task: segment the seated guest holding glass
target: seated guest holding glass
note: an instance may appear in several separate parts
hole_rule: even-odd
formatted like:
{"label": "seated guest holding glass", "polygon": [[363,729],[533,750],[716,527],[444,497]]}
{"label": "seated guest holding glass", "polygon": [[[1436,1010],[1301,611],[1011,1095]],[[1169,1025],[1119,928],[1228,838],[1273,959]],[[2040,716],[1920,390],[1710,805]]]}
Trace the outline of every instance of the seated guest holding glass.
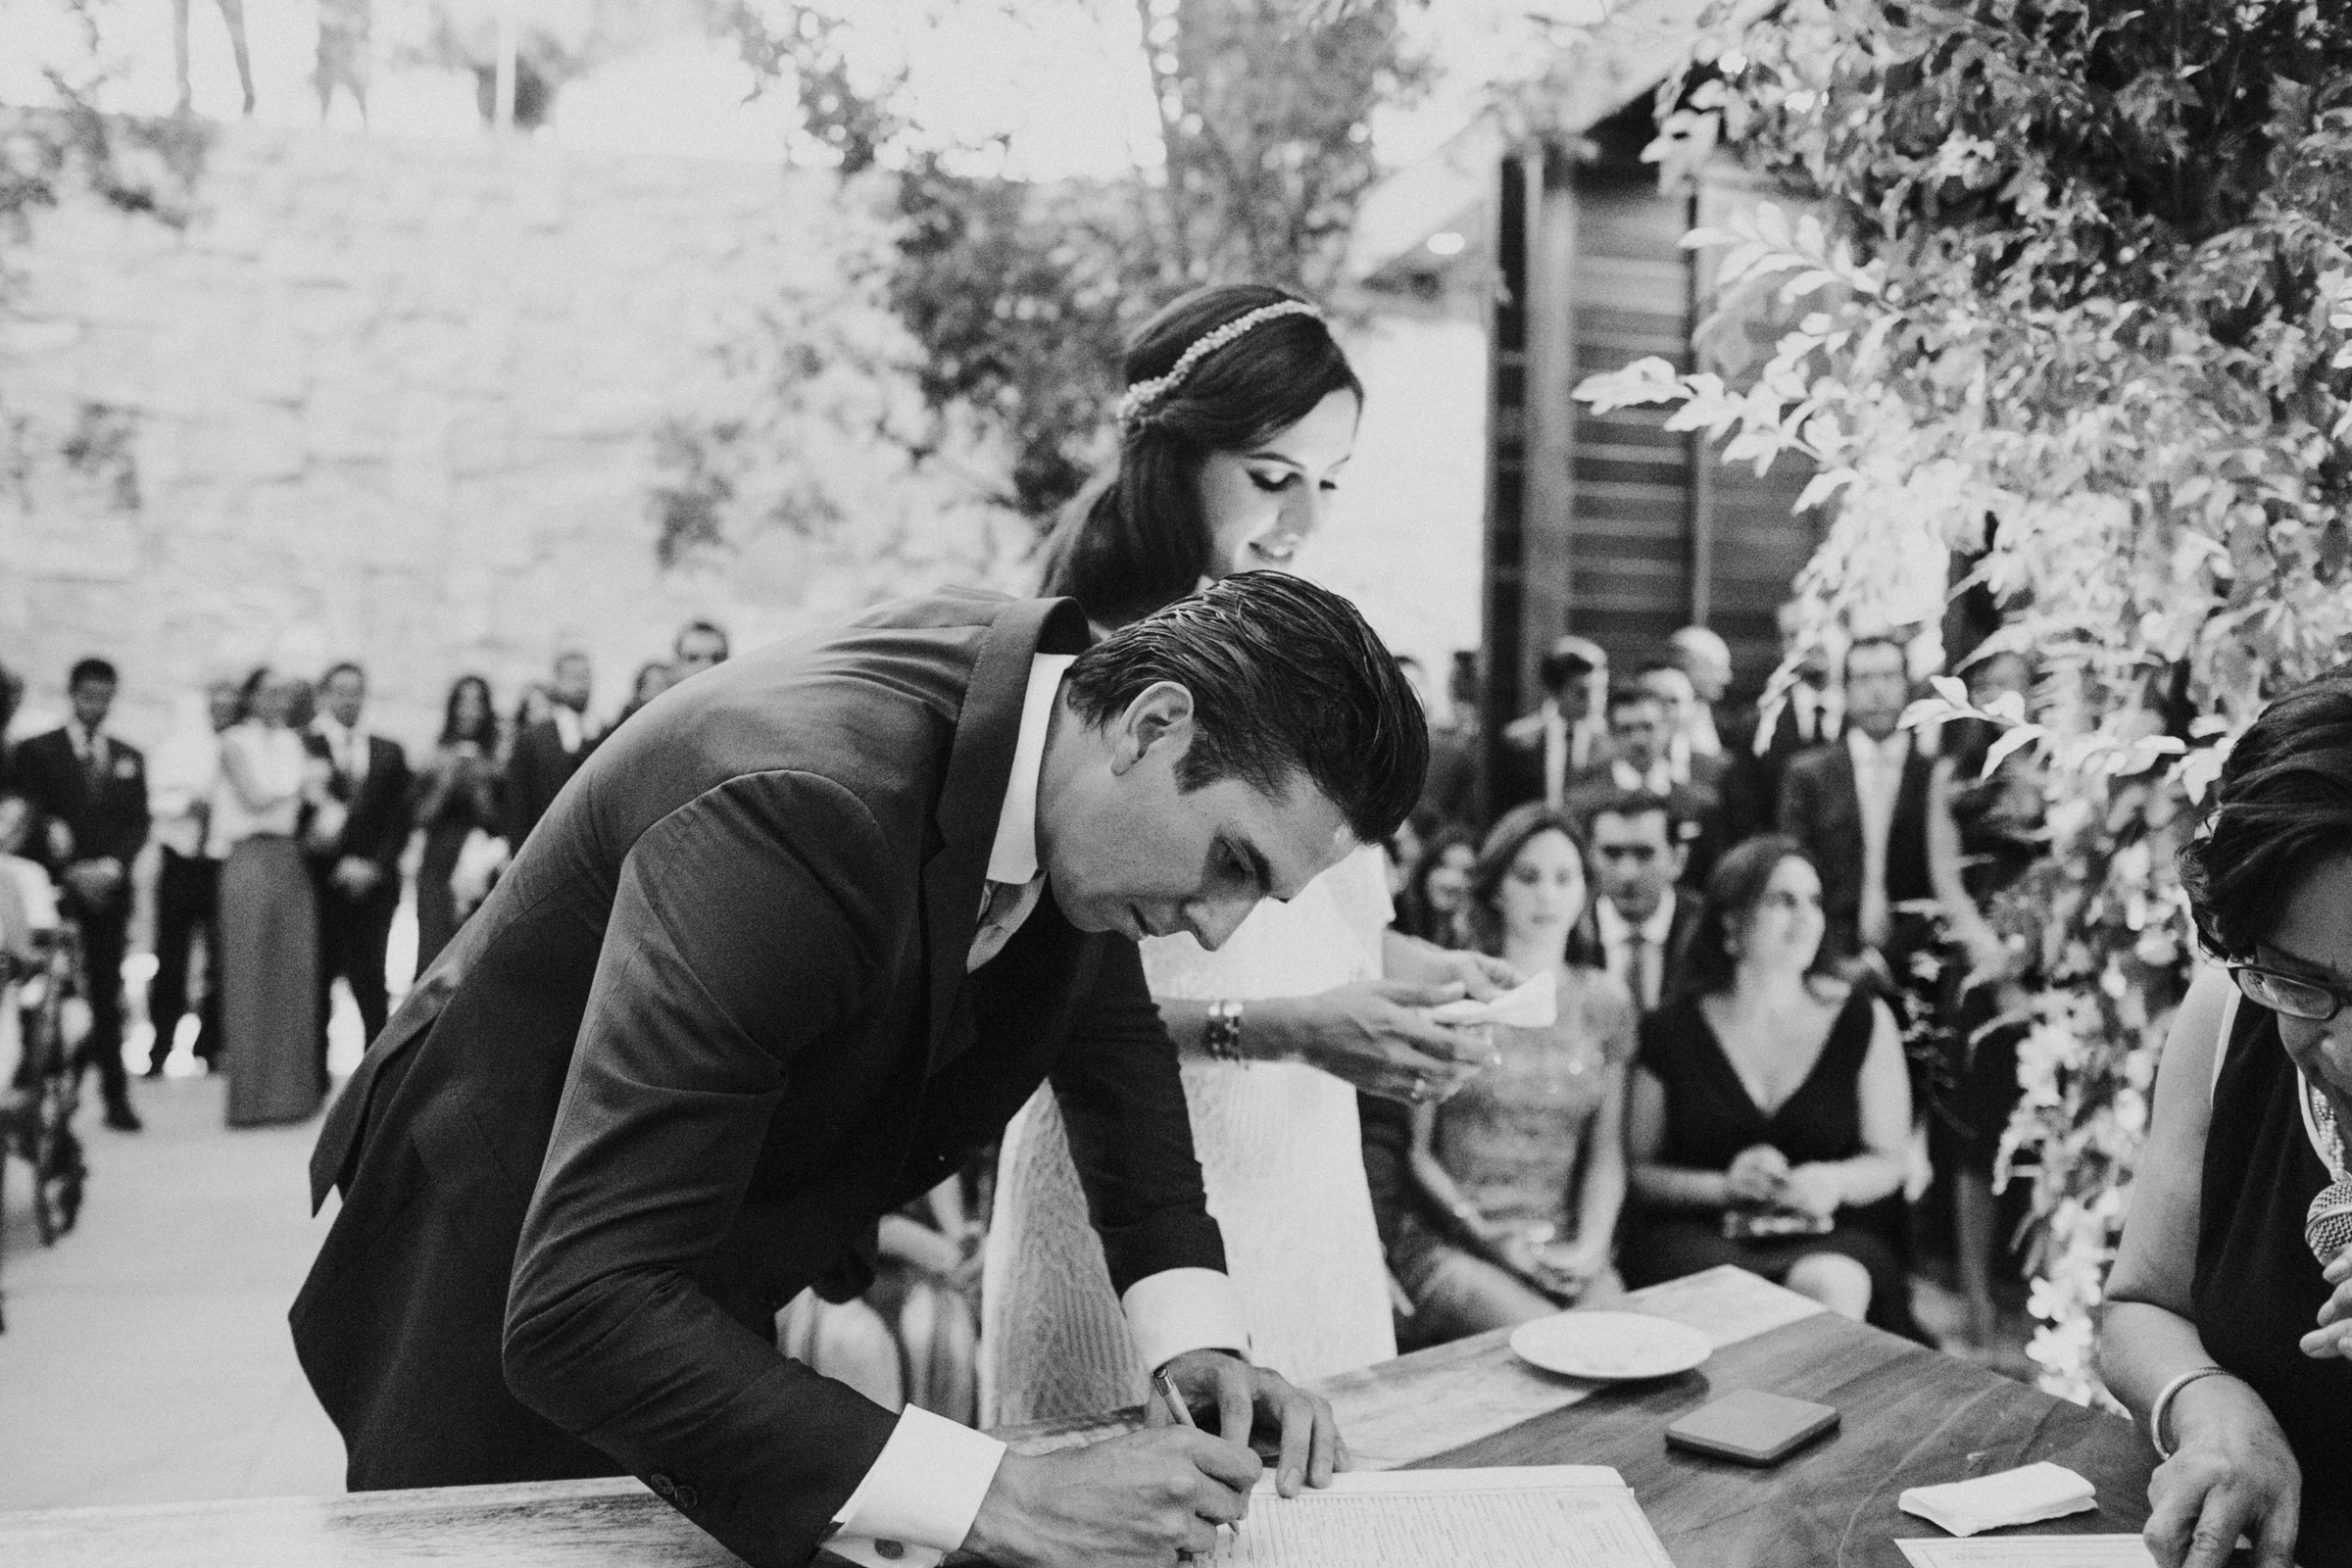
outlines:
{"label": "seated guest holding glass", "polygon": [[1627,1152],[1638,1211],[1622,1250],[1629,1281],[1643,1286],[1732,1262],[1847,1315],[1897,1332],[1913,1332],[1900,1248],[1902,1156],[1910,1125],[1910,1091],[1897,1027],[1886,1004],[1827,972],[1820,876],[1792,839],[1766,834],[1726,855],[1707,887],[1707,906],[1690,948],[1690,993],[1642,1021],[1640,1054],[1630,1079]]}
{"label": "seated guest holding glass", "polygon": [[1440,1105],[1425,1103],[1412,1107],[1407,1196],[1391,1248],[1391,1265],[1412,1305],[1416,1333],[1429,1342],[1446,1341],[1550,1314],[1568,1304],[1604,1299],[1623,1293],[1611,1260],[1614,1231],[1626,1189],[1622,1127],[1626,1066],[1633,1053],[1635,1014],[1624,988],[1586,959],[1578,935],[1589,884],[1582,848],[1566,815],[1532,802],[1506,814],[1491,832],[1472,874],[1470,907],[1481,945],[1524,974],[1554,976],[1558,1017],[1548,1028],[1494,1028],[1497,1061]]}
{"label": "seated guest holding glass", "polygon": [[2346,1227],[2326,1210],[2351,1193],[2342,1128],[2352,1113],[2352,667],[2340,668],[2273,702],[2230,751],[2203,832],[2183,856],[2182,869],[2201,942],[2228,964],[2199,976],[2176,1015],[2164,1053],[2101,1332],[2099,1369],[2108,1389],[2141,1419],[2164,1461],[2150,1482],[2147,1544],[2162,1568],[2221,1568],[2240,1534],[2252,1539],[2259,1568],[2339,1568],[2352,1562],[2352,1492],[2333,1482],[2352,1444],[2352,1265],[2339,1247]]}

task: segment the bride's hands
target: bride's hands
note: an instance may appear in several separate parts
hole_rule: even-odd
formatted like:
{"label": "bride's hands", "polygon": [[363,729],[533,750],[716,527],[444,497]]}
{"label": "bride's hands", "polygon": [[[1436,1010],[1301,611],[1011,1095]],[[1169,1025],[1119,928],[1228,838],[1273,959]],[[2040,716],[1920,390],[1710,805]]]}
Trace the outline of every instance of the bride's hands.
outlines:
{"label": "bride's hands", "polygon": [[1428,1009],[1465,997],[1468,988],[1458,981],[1440,985],[1386,979],[1345,985],[1300,1001],[1296,1057],[1375,1096],[1408,1102],[1445,1098],[1495,1059],[1490,1032],[1482,1027],[1449,1026],[1430,1021]]}
{"label": "bride's hands", "polygon": [[1526,977],[1502,959],[1473,951],[1449,950],[1391,932],[1383,948],[1384,972],[1388,978],[1414,981],[1431,985],[1458,984],[1464,987],[1464,995],[1471,1001],[1487,1002],[1522,984]]}

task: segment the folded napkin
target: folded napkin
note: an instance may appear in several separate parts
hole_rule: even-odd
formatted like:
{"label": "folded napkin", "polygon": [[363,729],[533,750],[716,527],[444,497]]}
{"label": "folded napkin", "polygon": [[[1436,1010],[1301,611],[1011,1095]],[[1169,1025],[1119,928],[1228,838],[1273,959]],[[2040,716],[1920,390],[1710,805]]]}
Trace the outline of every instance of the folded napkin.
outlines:
{"label": "folded napkin", "polygon": [[1435,1007],[1430,1015],[1434,1021],[1445,1024],[1467,1025],[1494,1024],[1531,1028],[1548,1027],[1556,1020],[1556,982],[1550,975],[1543,975],[1490,1001],[1478,1002],[1465,999]]}
{"label": "folded napkin", "polygon": [[1985,1530],[2037,1522],[2094,1508],[2096,1495],[2091,1484],[2072,1471],[2047,1461],[1968,1481],[1909,1489],[1900,1494],[1897,1506],[1957,1536],[1969,1536]]}

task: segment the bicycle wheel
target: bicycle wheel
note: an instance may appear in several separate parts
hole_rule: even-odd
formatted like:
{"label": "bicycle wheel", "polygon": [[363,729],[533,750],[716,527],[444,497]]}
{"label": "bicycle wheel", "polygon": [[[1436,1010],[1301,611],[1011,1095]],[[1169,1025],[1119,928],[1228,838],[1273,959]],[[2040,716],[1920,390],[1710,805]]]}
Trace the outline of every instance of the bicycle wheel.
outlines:
{"label": "bicycle wheel", "polygon": [[81,1205],[87,1172],[80,1144],[71,1126],[78,1105],[78,1073],[71,1062],[62,1024],[60,991],[54,986],[30,1018],[27,1045],[40,1067],[36,1093],[20,1106],[19,1145],[33,1173],[32,1207],[37,1233],[45,1247],[74,1228]]}
{"label": "bicycle wheel", "polygon": [[54,1078],[45,1083],[36,1109],[36,1122],[32,1132],[33,1209],[37,1233],[44,1245],[52,1245],[75,1225],[82,1201],[87,1173],[81,1147],[70,1124],[75,1099],[70,1080]]}

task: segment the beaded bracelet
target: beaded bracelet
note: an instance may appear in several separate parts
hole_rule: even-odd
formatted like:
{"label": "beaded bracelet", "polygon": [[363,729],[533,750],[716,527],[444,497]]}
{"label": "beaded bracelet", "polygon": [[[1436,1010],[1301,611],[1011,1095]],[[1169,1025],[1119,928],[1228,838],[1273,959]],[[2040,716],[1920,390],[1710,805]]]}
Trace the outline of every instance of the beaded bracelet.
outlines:
{"label": "beaded bracelet", "polygon": [[2210,1376],[2231,1376],[2224,1368],[2210,1365],[2191,1369],[2176,1376],[2160,1392],[2150,1409],[2149,1432],[2151,1442],[2161,1459],[2170,1460],[2174,1455],[2174,1446],[2167,1442],[2164,1430],[2165,1420],[2177,1396],[2191,1383]]}
{"label": "beaded bracelet", "polygon": [[1242,1025],[1244,1005],[1241,1002],[1228,1000],[1209,1003],[1202,1042],[1203,1051],[1214,1059],[1239,1063],[1247,1059],[1241,1048]]}

